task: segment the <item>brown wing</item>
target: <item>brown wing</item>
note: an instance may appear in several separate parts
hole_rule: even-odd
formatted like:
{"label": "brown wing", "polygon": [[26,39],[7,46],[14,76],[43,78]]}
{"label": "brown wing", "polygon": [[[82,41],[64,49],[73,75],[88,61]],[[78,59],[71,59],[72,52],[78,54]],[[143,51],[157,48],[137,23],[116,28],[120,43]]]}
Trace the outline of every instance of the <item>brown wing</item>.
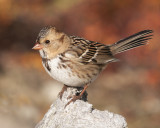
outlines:
{"label": "brown wing", "polygon": [[69,48],[68,53],[72,54],[73,55],[83,63],[88,64],[86,63],[95,64],[105,64],[112,61],[116,61],[117,59],[113,57],[111,52],[109,46],[96,42],[87,40],[84,39],[79,37],[71,36],[72,41],[73,39],[71,47]]}

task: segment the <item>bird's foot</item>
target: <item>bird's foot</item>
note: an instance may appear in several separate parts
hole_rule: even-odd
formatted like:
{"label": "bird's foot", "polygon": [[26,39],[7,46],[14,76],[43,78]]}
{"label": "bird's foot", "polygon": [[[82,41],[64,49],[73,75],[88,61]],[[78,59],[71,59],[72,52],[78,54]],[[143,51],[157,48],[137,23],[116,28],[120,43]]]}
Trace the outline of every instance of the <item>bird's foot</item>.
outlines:
{"label": "bird's foot", "polygon": [[74,102],[82,97],[80,95],[78,96],[74,95],[72,99],[65,105],[65,109],[66,107],[66,106],[70,104],[72,102]]}
{"label": "bird's foot", "polygon": [[[70,104],[71,102],[75,102],[76,100],[81,98],[88,86],[89,85],[85,85],[82,91],[78,96],[76,95],[74,95],[70,101],[65,105],[65,109],[66,107],[66,106]],[[71,98],[71,97],[70,95],[67,99]]]}
{"label": "bird's foot", "polygon": [[67,89],[67,85],[64,85],[62,89],[59,93],[58,95],[60,98],[61,100],[63,95],[63,94]]}

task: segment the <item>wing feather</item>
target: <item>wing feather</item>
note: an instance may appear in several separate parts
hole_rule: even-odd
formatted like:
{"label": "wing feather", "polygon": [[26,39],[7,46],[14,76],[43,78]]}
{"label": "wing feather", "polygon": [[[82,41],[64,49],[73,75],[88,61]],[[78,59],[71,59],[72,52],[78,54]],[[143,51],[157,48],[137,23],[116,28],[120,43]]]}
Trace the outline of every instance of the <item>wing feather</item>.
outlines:
{"label": "wing feather", "polygon": [[76,54],[76,56],[75,57],[80,60],[80,62],[84,63],[85,64],[89,64],[87,63],[94,64],[104,64],[108,62],[118,60],[113,57],[111,52],[109,46],[96,42],[92,41],[86,40],[83,38],[78,37],[74,36],[71,36],[72,41],[73,39],[71,47],[68,49],[72,51],[74,48],[74,50]]}

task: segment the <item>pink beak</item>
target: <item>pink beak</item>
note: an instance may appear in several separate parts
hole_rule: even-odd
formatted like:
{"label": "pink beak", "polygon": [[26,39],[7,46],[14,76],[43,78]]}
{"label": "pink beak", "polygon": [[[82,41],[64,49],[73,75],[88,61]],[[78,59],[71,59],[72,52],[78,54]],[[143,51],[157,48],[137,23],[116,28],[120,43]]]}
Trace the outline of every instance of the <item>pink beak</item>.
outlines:
{"label": "pink beak", "polygon": [[36,43],[32,49],[37,50],[39,50],[43,48],[44,47],[40,44],[38,43]]}

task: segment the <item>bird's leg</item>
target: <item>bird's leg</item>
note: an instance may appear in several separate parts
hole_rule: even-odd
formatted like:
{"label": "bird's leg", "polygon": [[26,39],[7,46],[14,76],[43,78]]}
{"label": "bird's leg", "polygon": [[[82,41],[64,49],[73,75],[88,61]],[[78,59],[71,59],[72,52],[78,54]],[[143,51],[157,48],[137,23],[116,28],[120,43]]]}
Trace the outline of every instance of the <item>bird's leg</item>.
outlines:
{"label": "bird's leg", "polygon": [[60,98],[61,100],[63,95],[63,94],[67,89],[68,86],[64,84],[63,88],[62,89],[59,93],[58,95]]}
{"label": "bird's leg", "polygon": [[85,85],[82,91],[78,96],[74,95],[72,99],[65,105],[65,107],[71,103],[71,102],[75,102],[76,100],[81,98],[85,91],[88,87],[88,85]]}

